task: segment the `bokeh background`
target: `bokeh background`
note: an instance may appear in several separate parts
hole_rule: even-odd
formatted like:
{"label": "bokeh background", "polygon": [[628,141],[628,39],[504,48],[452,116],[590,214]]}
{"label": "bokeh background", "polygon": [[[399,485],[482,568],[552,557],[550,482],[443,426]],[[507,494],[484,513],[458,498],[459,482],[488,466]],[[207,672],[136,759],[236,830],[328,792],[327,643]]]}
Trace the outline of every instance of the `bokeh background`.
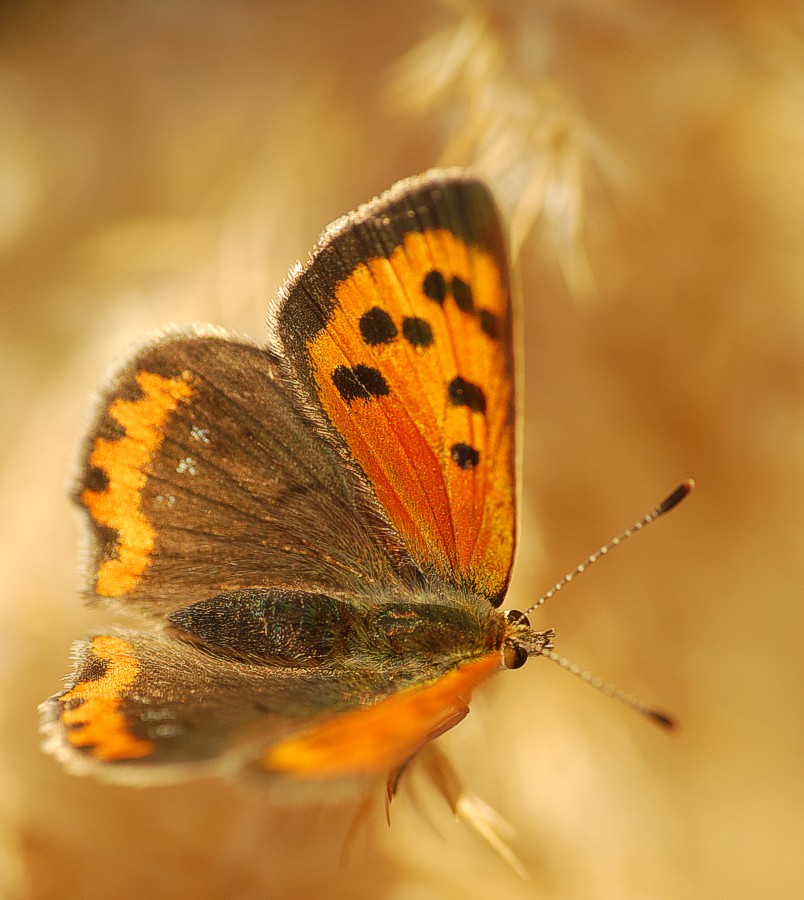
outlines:
{"label": "bokeh background", "polygon": [[[477,898],[790,898],[802,892],[804,551],[804,6],[799,2],[504,0],[297,2],[69,1],[5,4],[0,15],[0,698],[0,896],[7,898]],[[494,184],[510,227],[522,298],[524,439],[520,554],[508,605],[523,608],[596,545],[630,523],[685,477],[695,476],[699,488],[676,512],[594,569],[539,613],[538,624],[557,628],[560,651],[609,680],[677,713],[683,727],[670,737],[541,660],[498,679],[477,696],[472,715],[442,741],[466,784],[508,818],[531,881],[524,882],[414,781],[395,804],[390,831],[378,805],[340,858],[355,809],[278,810],[252,787],[208,782],[140,791],[69,777],[38,749],[36,704],[61,684],[71,642],[103,619],[82,609],[76,589],[78,523],[64,493],[95,390],[105,370],[145,333],[168,322],[211,321],[260,337],[267,299],[327,222],[401,178],[437,164],[473,164]]]}

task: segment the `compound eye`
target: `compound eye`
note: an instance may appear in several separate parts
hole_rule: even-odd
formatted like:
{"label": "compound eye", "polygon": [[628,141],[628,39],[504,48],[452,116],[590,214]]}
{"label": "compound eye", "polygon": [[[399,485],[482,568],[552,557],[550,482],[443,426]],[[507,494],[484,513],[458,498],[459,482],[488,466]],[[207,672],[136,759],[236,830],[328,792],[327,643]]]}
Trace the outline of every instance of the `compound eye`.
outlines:
{"label": "compound eye", "polygon": [[509,625],[530,627],[530,623],[528,618],[525,614],[518,610],[511,609],[504,612],[504,618]]}
{"label": "compound eye", "polygon": [[518,669],[524,665],[528,658],[528,651],[520,645],[516,644],[508,644],[504,647],[503,656],[504,665],[508,669]]}

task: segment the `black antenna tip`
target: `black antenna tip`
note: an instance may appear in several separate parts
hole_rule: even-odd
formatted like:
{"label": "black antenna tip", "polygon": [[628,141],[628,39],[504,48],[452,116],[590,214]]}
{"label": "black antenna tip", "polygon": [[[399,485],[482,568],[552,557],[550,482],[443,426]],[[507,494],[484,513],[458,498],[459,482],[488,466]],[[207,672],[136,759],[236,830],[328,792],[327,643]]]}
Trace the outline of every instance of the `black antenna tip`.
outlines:
{"label": "black antenna tip", "polygon": [[678,726],[677,720],[667,715],[656,710],[647,710],[647,714],[652,721],[664,728],[668,730],[675,730]]}
{"label": "black antenna tip", "polygon": [[681,502],[694,488],[695,484],[694,479],[690,479],[678,486],[657,508],[657,515],[662,515],[668,512]]}

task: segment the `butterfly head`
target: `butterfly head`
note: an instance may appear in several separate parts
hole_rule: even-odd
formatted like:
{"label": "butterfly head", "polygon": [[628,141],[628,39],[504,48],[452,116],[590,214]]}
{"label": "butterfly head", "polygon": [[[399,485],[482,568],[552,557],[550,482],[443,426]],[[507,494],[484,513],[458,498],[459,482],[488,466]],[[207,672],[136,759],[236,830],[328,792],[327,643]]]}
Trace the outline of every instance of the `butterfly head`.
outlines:
{"label": "butterfly head", "polygon": [[553,640],[555,633],[552,629],[541,632],[534,630],[530,625],[528,617],[520,611],[511,609],[504,612],[506,630],[503,645],[503,659],[506,669],[516,669],[522,667],[529,657],[543,655],[553,650]]}

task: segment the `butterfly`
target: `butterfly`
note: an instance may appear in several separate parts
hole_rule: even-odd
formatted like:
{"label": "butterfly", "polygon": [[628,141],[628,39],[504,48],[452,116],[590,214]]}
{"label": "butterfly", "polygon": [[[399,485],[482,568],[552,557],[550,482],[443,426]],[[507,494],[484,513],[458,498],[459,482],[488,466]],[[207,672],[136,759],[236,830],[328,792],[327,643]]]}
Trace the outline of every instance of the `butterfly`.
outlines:
{"label": "butterfly", "polygon": [[45,746],[73,772],[139,785],[248,771],[279,781],[316,786],[384,777],[391,795],[410,760],[467,714],[473,689],[502,669],[515,668],[551,647],[552,632],[535,632],[521,613],[500,610],[511,574],[516,532],[516,433],[512,307],[505,235],[492,194],[482,181],[461,170],[435,171],[405,181],[327,227],[306,263],[296,265],[268,309],[268,341],[261,345],[214,326],[168,330],[151,340],[121,366],[106,389],[83,451],[74,497],[88,525],[86,590],[91,602],[125,614],[127,624],[88,637],[73,648],[74,667],[65,688],[41,705]]}

